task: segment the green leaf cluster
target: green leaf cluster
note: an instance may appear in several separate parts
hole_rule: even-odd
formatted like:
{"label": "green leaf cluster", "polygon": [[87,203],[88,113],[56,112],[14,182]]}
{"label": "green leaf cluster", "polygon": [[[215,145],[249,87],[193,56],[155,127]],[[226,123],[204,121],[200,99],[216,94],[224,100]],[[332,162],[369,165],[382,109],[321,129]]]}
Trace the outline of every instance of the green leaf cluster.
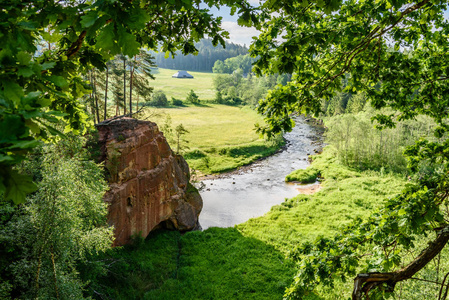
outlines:
{"label": "green leaf cluster", "polygon": [[[80,1],[25,1],[13,0],[3,3],[0,15],[0,192],[15,203],[21,203],[25,201],[24,195],[35,189],[29,178],[17,174],[12,168],[24,159],[27,153],[41,142],[63,135],[57,128],[56,123],[64,122],[62,133],[72,132],[82,135],[90,124],[85,108],[79,100],[91,91],[84,75],[93,68],[104,70],[106,62],[116,55],[121,54],[131,57],[138,54],[141,48],[166,51],[173,53],[179,49],[185,54],[197,52],[193,43],[207,36],[212,37],[214,45],[218,43],[224,44],[224,38],[228,35],[221,27],[221,18],[213,17],[206,8],[200,8],[200,0],[167,1]],[[204,2],[208,7],[226,5],[238,11],[239,19],[249,25],[257,21],[254,9],[247,1],[235,0],[213,0]]]}
{"label": "green leaf cluster", "polygon": [[[313,114],[318,117],[323,111],[322,101],[329,101],[342,93],[354,92],[363,93],[370,104],[377,112],[372,119],[378,129],[395,127],[397,121],[412,120],[421,115],[429,116],[436,125],[433,130],[435,136],[419,140],[404,151],[410,168],[416,175],[410,176],[411,184],[401,195],[387,201],[384,207],[367,219],[355,222],[333,238],[317,240],[313,245],[305,245],[298,248],[299,271],[294,283],[287,293],[289,298],[301,298],[320,284],[331,286],[336,278],[347,278],[358,272],[399,272],[401,265],[408,264],[404,260],[406,251],[416,246],[415,239],[430,237],[435,238],[434,232],[447,227],[449,218],[446,208],[449,188],[447,178],[449,171],[448,158],[449,76],[449,45],[448,41],[449,25],[444,16],[448,1],[391,1],[387,0],[371,1],[265,1],[262,6],[265,12],[260,36],[250,47],[251,54],[258,59],[253,69],[259,74],[294,73],[292,80],[285,86],[278,85],[259,105],[258,111],[265,116],[266,126],[260,127],[258,131],[269,136],[277,132],[288,131],[292,128],[292,113]],[[390,283],[390,288],[394,289],[394,283]]]}

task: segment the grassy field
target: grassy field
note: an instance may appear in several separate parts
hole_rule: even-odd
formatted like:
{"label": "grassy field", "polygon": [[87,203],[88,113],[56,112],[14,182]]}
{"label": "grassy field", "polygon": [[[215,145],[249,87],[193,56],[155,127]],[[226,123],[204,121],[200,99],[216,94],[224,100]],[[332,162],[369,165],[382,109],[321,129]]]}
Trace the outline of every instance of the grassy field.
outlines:
{"label": "grassy field", "polygon": [[[107,262],[116,261],[109,273],[94,280],[90,289],[114,299],[282,299],[285,288],[291,284],[296,270],[293,262],[287,258],[288,252],[300,243],[313,240],[319,235],[330,236],[337,232],[339,227],[357,217],[364,217],[379,206],[383,199],[395,195],[403,188],[406,180],[400,176],[372,171],[360,172],[340,165],[331,149],[326,148],[324,154],[316,157],[313,165],[325,179],[322,190],[314,195],[300,195],[272,208],[270,212],[261,217],[250,220],[233,228],[210,228],[201,232],[189,232],[183,235],[176,232],[159,232],[134,247],[117,248],[97,260]],[[311,299],[348,299],[352,290],[352,281],[331,290],[317,291],[320,295],[311,295]],[[413,291],[411,287],[408,299],[425,299],[411,296]],[[87,269],[87,274],[93,274],[92,269]]]}
{"label": "grassy field", "polygon": [[[271,154],[278,150],[283,141],[279,140],[274,142],[262,140],[255,130],[255,123],[263,123],[262,117],[248,107],[241,107],[212,104],[205,104],[198,106],[192,105],[174,108],[164,108],[152,109],[150,113],[157,114],[147,119],[157,123],[160,129],[164,131],[164,127],[167,122],[167,116],[170,116],[172,130],[181,123],[189,132],[184,137],[188,142],[188,148],[182,152],[190,167],[204,174],[217,173],[231,170],[250,163],[260,158]],[[173,149],[177,149],[177,143],[169,133],[165,132]]]}
{"label": "grassy field", "polygon": [[184,79],[172,78],[171,76],[177,72],[177,70],[158,68],[152,72],[156,79],[150,82],[151,86],[153,86],[155,90],[163,90],[169,100],[173,97],[184,101],[188,93],[192,90],[198,95],[200,100],[211,100],[215,98],[215,90],[213,86],[213,78],[218,74],[201,72],[195,72],[187,71],[195,77],[192,79]]}

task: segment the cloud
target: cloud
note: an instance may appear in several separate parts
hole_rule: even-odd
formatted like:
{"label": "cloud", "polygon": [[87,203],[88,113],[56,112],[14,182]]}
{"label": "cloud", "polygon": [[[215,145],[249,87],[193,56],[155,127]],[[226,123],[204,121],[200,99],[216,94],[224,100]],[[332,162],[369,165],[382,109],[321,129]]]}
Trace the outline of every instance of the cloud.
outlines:
{"label": "cloud", "polygon": [[251,44],[253,35],[254,36],[258,36],[259,35],[259,31],[252,27],[243,27],[239,26],[236,22],[227,21],[223,21],[225,22],[222,22],[222,27],[229,32],[229,41],[233,42],[234,43],[242,45],[245,44],[248,46]]}

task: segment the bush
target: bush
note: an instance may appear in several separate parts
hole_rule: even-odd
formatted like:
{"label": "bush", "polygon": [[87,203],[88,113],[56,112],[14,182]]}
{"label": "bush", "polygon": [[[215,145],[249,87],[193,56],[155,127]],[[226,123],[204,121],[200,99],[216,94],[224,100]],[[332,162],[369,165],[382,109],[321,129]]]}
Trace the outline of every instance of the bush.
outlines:
{"label": "bush", "polygon": [[199,104],[200,102],[199,97],[197,96],[193,90],[191,90],[186,99],[186,101],[191,103],[194,104]]}
{"label": "bush", "polygon": [[176,106],[183,106],[183,101],[175,98],[173,96],[171,99],[173,105]]}
{"label": "bush", "polygon": [[166,96],[164,92],[160,90],[158,90],[154,92],[152,99],[148,104],[148,105],[158,107],[163,107],[168,105],[168,101]]}
{"label": "bush", "polygon": [[186,159],[198,159],[206,157],[207,155],[203,152],[199,150],[196,149],[194,150],[186,153],[182,156]]}
{"label": "bush", "polygon": [[319,175],[319,170],[314,169],[314,168],[309,167],[306,169],[301,169],[293,171],[293,172],[286,176],[285,181],[288,182],[297,181],[301,183],[312,183],[316,181],[316,179],[320,174]]}

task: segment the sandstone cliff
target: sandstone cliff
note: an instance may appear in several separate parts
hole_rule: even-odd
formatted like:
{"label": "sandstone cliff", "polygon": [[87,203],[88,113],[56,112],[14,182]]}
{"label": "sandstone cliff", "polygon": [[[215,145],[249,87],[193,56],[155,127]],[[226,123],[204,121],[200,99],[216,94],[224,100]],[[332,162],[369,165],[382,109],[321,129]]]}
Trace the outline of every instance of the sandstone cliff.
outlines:
{"label": "sandstone cliff", "polygon": [[123,245],[129,242],[132,235],[140,234],[145,238],[151,230],[160,225],[183,231],[191,230],[198,226],[198,216],[202,208],[202,200],[198,192],[189,182],[190,175],[188,165],[182,157],[177,155],[172,151],[163,135],[158,129],[156,123],[128,118],[122,118],[97,124],[102,155],[102,159],[109,174],[109,181],[110,189],[103,198],[109,205],[108,223],[115,226],[115,245]]}

